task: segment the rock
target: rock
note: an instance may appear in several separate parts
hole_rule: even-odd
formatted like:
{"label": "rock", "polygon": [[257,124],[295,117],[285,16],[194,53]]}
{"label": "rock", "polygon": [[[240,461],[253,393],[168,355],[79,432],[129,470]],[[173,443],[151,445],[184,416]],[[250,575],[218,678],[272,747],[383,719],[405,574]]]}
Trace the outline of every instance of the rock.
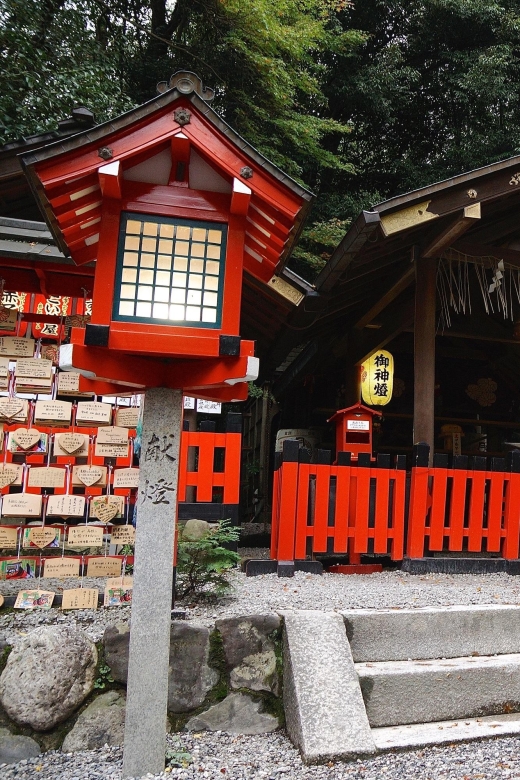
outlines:
{"label": "rock", "polygon": [[277,694],[279,687],[275,650],[271,636],[280,626],[280,617],[275,614],[265,614],[227,618],[216,621],[216,627],[221,633],[226,661],[230,674],[230,681],[232,688],[236,689],[245,687],[254,690],[264,690]]}
{"label": "rock", "polygon": [[112,676],[115,681],[126,684],[128,671],[128,661],[130,630],[128,623],[118,623],[113,625],[109,625],[105,630],[103,638],[103,644],[106,664],[110,667]]}
{"label": "rock", "polygon": [[38,731],[46,731],[68,718],[81,704],[93,689],[98,656],[96,646],[82,631],[70,626],[40,626],[19,641],[9,655],[5,668],[0,677],[0,702],[10,718],[20,725],[28,725]]}
{"label": "rock", "polygon": [[261,702],[255,701],[247,694],[237,693],[231,693],[221,702],[211,707],[206,711],[190,719],[186,725],[186,730],[197,731],[207,730],[212,731],[221,731],[233,734],[243,734],[250,735],[268,733],[274,731],[279,725],[277,718],[269,714],[259,712]]}
{"label": "rock", "polygon": [[170,643],[168,710],[175,713],[187,712],[200,706],[203,702],[207,694],[218,681],[219,676],[217,671],[211,668],[208,663],[210,646],[210,630],[203,626],[190,624],[183,621],[172,621]]}
{"label": "rock", "polygon": [[0,764],[9,764],[16,763],[20,761],[38,756],[41,752],[40,746],[36,741],[29,737],[9,734],[0,736]]}
{"label": "rock", "polygon": [[276,663],[276,656],[274,650],[268,650],[265,652],[251,655],[244,658],[243,663],[231,670],[230,677],[231,687],[235,689],[246,688],[253,690],[261,690],[270,691],[276,694],[278,693],[278,677]]}
{"label": "rock", "polygon": [[62,752],[72,752],[82,750],[92,750],[103,747],[106,743],[110,746],[118,746],[123,744],[126,700],[124,696],[117,691],[110,691],[97,697],[79,716],[73,728],[65,738],[62,748]]}
{"label": "rock", "polygon": [[215,524],[211,524],[205,521],[197,519],[189,519],[180,530],[180,537],[182,541],[198,541],[209,531],[215,527]]}

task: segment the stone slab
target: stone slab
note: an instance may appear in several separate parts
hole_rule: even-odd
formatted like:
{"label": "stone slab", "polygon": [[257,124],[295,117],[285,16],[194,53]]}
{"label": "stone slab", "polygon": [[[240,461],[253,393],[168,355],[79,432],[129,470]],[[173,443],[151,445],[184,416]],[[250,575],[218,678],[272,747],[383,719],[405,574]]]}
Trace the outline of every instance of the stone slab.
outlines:
{"label": "stone slab", "polygon": [[372,727],[378,727],[466,718],[520,711],[520,653],[494,656],[454,658],[442,660],[394,661],[379,663],[359,663],[355,665],[360,681],[369,721]]}
{"label": "stone slab", "polygon": [[401,726],[374,728],[372,732],[378,751],[411,749],[434,745],[516,735],[520,735],[520,713],[507,714],[460,720],[442,721],[423,724],[413,724]]}
{"label": "stone slab", "polygon": [[433,607],[397,610],[350,610],[343,612],[353,656],[355,662],[404,660],[411,659],[429,659],[479,655],[506,654],[520,652],[520,605],[478,605],[474,606]]}
{"label": "stone slab", "polygon": [[284,612],[284,702],[287,730],[292,741],[299,747],[305,762],[314,763],[330,759],[345,758],[373,754],[375,748],[342,618],[337,612],[301,611]]}
{"label": "stone slab", "polygon": [[41,752],[39,744],[33,739],[26,736],[6,734],[0,736],[0,766],[3,764],[12,764],[38,756]]}

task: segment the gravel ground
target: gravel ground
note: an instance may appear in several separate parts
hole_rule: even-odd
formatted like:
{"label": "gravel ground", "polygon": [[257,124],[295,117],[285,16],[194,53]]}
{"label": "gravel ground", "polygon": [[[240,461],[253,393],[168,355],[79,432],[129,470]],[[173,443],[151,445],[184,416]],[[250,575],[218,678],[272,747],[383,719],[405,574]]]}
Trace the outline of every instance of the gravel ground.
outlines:
{"label": "gravel ground", "polygon": [[[491,780],[520,777],[520,744],[517,738],[505,738],[385,755],[348,764],[334,763],[318,767],[306,767],[283,732],[259,736],[234,736],[218,733],[184,734],[180,737],[184,750],[193,756],[190,765],[148,778],[176,777],[180,780],[227,777],[231,780],[274,780],[316,778],[379,780],[383,777],[389,780]],[[240,572],[232,573],[232,592],[219,603],[185,605],[187,618],[212,625],[217,618],[229,615],[296,609],[342,610],[348,608],[397,608],[460,604],[520,604],[520,578],[504,574],[484,575],[435,575],[413,576],[396,570],[380,574],[349,576],[326,574],[321,577],[297,572],[293,579],[280,579],[275,575],[247,578]],[[101,750],[70,754],[51,751],[40,758],[0,768],[0,780],[102,780],[121,780],[121,750],[107,747]],[[0,613],[0,638],[11,642],[40,623],[66,622],[77,623],[95,640],[100,639],[107,624],[130,619],[130,608],[100,609],[95,612],[84,611],[64,614],[54,609],[46,613]],[[21,582],[0,582],[0,593],[11,594],[19,590]],[[64,581],[44,581],[40,584],[57,591],[64,586]],[[179,750],[177,734],[169,736],[170,748]],[[85,580],[84,585],[95,586],[95,581]],[[66,580],[66,587],[75,587],[73,581]]]}
{"label": "gravel ground", "polygon": [[[332,762],[322,766],[306,766],[283,733],[258,736],[235,736],[218,733],[184,734],[181,738],[183,749],[191,754],[192,762],[185,768],[176,768],[158,775],[148,774],[147,778],[189,780],[225,778],[232,780],[312,780],[382,780],[475,780],[479,779],[492,780],[520,777],[520,761],[517,739],[507,738],[400,753],[391,753],[351,763]],[[100,750],[69,754],[52,751],[41,757],[14,765],[0,767],[0,779],[6,780],[121,780],[122,749],[106,747]],[[170,736],[170,746],[178,751],[179,738]]]}

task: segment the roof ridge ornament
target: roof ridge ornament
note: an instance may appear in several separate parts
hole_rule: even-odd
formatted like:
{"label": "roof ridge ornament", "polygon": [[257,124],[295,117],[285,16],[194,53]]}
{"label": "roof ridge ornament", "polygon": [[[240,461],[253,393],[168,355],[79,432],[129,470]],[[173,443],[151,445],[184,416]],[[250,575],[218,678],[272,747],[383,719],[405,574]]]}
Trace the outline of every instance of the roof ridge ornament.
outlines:
{"label": "roof ridge ornament", "polygon": [[188,71],[178,71],[170,77],[169,83],[165,81],[157,83],[157,92],[161,94],[171,89],[177,89],[182,95],[189,95],[194,92],[199,97],[209,104],[214,99],[215,93],[213,89],[205,86],[199,76],[192,72]]}

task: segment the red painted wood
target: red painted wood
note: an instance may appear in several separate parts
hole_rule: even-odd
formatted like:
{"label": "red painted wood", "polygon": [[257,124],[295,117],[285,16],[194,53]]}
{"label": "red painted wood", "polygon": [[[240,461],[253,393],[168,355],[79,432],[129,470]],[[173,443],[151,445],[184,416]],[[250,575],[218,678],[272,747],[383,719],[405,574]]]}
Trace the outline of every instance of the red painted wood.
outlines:
{"label": "red painted wood", "polygon": [[506,475],[501,472],[487,472],[491,482],[489,496],[487,522],[487,552],[499,552],[501,547],[504,507],[504,492]]}
{"label": "red painted wood", "polygon": [[387,469],[373,469],[370,474],[376,481],[375,515],[374,530],[374,553],[380,553],[384,554],[388,552],[389,499],[390,477],[395,473]]}
{"label": "red painted wood", "polygon": [[327,568],[327,572],[335,574],[349,575],[356,574],[366,574],[379,573],[383,571],[383,567],[382,564],[359,564],[349,565],[337,564],[339,565],[334,565]]}
{"label": "red painted wood", "polygon": [[514,473],[510,473],[506,489],[505,515],[504,519],[505,535],[502,547],[502,554],[505,559],[517,559],[519,556],[520,526],[520,474]]}
{"label": "red painted wood", "polygon": [[429,469],[426,467],[417,467],[412,470],[409,517],[407,547],[407,553],[409,557],[416,558],[423,557],[424,552],[426,529],[426,520],[428,508],[428,491]]}
{"label": "red painted wood", "polygon": [[358,468],[355,470],[357,483],[355,515],[354,540],[354,553],[365,553],[368,548],[368,542],[369,534],[368,530],[369,516],[370,484],[371,469],[367,468]]}
{"label": "red painted wood", "polygon": [[485,496],[487,476],[486,472],[482,471],[475,471],[471,473],[471,492],[469,506],[468,539],[468,551],[473,552],[479,552],[482,550],[483,536],[483,525],[485,501]]}
{"label": "red painted wood", "polygon": [[295,532],[298,484],[298,463],[284,462],[281,467],[281,480],[280,509],[279,513],[280,521],[278,541],[277,560],[294,560],[295,556]]}
{"label": "red painted wood", "polygon": [[348,529],[350,497],[351,471],[351,466],[334,466],[336,477],[336,499],[334,521],[334,547],[333,549],[335,553],[346,553],[348,550],[348,543],[349,533]]}
{"label": "red painted wood", "polygon": [[315,475],[315,467],[308,464],[300,464],[298,471],[298,487],[296,513],[295,542],[295,559],[305,559],[307,548],[307,538],[313,536],[314,530],[315,515],[309,519],[309,486],[311,475]]}
{"label": "red painted wood", "polygon": [[313,552],[318,553],[326,553],[329,528],[328,523],[331,467],[326,465],[322,465],[316,468],[314,519],[314,529]]}
{"label": "red painted wood", "polygon": [[440,551],[443,549],[444,537],[447,532],[445,528],[445,517],[448,477],[448,469],[434,468],[432,480],[432,500],[430,514],[429,543],[428,546],[430,551]]}
{"label": "red painted wood", "polygon": [[464,525],[466,494],[467,476],[467,472],[463,470],[452,469],[450,472],[452,479],[452,485],[451,502],[449,518],[449,551],[462,551],[464,535]]}
{"label": "red painted wood", "polygon": [[278,546],[279,527],[280,519],[279,515],[280,499],[280,494],[281,480],[280,482],[281,466],[274,470],[273,479],[273,490],[272,507],[271,530],[271,534],[270,555],[271,559],[276,559]]}
{"label": "red painted wood", "polygon": [[404,556],[404,539],[405,527],[406,505],[406,471],[397,469],[394,473],[394,487],[393,504],[392,527],[391,535],[392,541],[390,547],[390,552],[392,560],[402,560]]}

